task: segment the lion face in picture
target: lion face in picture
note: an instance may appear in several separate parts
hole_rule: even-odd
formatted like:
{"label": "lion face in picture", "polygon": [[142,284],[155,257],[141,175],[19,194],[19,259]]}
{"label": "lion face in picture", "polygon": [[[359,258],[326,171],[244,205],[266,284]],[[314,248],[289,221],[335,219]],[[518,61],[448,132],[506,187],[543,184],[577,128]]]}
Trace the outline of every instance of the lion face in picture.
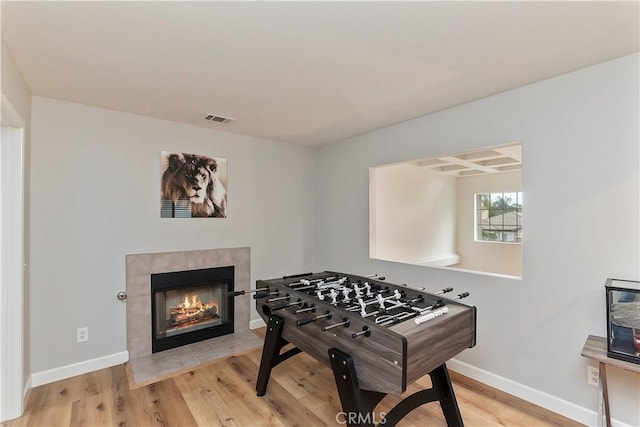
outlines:
{"label": "lion face in picture", "polygon": [[205,203],[207,196],[207,190],[212,180],[212,176],[217,169],[217,164],[215,160],[211,159],[207,161],[203,158],[191,155],[185,155],[185,163],[182,167],[184,175],[184,181],[183,185],[188,198],[192,203],[199,204]]}
{"label": "lion face in picture", "polygon": [[186,201],[190,202],[191,217],[226,217],[226,191],[217,176],[217,163],[215,159],[203,156],[183,153],[184,154],[170,154],[167,159],[167,167],[162,176],[162,200],[172,200],[174,206],[184,205]]}

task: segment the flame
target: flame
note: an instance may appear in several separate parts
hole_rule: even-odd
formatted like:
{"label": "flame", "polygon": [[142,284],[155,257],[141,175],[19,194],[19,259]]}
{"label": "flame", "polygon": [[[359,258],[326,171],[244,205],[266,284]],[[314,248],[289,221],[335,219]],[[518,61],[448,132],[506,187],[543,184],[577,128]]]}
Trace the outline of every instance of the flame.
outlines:
{"label": "flame", "polygon": [[211,309],[215,307],[217,308],[217,303],[214,299],[208,303],[203,303],[200,299],[197,293],[195,293],[190,295],[186,293],[182,303],[179,303],[177,308],[180,310],[180,314],[177,319],[186,319],[190,317],[194,317],[201,313]]}
{"label": "flame", "polygon": [[183,303],[179,304],[179,308],[187,310],[194,310],[192,309],[201,310],[205,310],[213,306],[217,304],[214,303],[205,304],[204,305],[197,294],[188,295],[190,294],[185,294]]}

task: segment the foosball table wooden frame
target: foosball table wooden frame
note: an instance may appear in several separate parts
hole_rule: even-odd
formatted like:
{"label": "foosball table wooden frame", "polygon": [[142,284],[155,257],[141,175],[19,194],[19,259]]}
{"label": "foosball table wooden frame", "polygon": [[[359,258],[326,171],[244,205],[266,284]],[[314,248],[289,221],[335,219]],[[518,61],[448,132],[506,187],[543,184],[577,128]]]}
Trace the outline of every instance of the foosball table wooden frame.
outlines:
{"label": "foosball table wooden frame", "polygon": [[[465,349],[475,346],[476,334],[476,308],[456,301],[467,294],[451,299],[442,296],[449,288],[438,293],[431,293],[385,282],[375,278],[326,271],[321,273],[310,273],[256,282],[256,309],[267,324],[267,328],[256,387],[258,396],[265,395],[272,368],[303,351],[312,356],[332,369],[344,414],[358,414],[344,419],[349,426],[373,426],[373,409],[388,394],[400,394],[406,391],[408,385],[427,374],[431,377],[432,388],[419,391],[405,398],[384,416],[384,426],[393,426],[414,409],[429,402],[439,401],[448,426],[463,426],[462,420],[445,362]],[[295,347],[282,353],[282,349],[291,342]],[[405,307],[407,314],[392,314]],[[369,295],[363,295],[365,283]],[[332,289],[330,298],[326,292]]]}

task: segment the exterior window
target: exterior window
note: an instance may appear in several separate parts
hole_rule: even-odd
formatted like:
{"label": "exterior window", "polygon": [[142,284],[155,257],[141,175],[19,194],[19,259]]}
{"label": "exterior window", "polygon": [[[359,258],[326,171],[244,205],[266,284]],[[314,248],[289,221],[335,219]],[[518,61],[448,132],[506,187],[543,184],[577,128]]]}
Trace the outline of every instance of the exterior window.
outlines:
{"label": "exterior window", "polygon": [[523,224],[522,219],[523,199],[522,192],[505,192],[501,193],[475,193],[475,220],[476,230],[475,241],[482,241],[501,242],[510,243],[522,243],[522,230]]}

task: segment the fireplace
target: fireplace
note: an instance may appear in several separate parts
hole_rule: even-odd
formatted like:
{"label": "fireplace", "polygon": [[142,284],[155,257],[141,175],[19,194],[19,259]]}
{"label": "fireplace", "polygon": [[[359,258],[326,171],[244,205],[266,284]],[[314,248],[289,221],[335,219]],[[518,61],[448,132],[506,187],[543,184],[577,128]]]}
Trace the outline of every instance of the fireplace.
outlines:
{"label": "fireplace", "polygon": [[[249,291],[251,280],[251,251],[249,247],[239,247],[237,248],[220,248],[186,251],[130,254],[126,255],[126,282],[127,350],[130,360],[144,360],[152,355],[152,322],[152,305],[151,276],[166,273],[234,266],[233,286],[235,291]],[[234,333],[241,333],[249,330],[250,316],[251,307],[249,298],[244,297],[235,298],[235,303],[233,311]],[[216,337],[212,339],[225,339],[225,337]]]}
{"label": "fireplace", "polygon": [[152,353],[232,333],[234,332],[234,298],[229,295],[234,289],[234,266],[151,274],[151,313]]}

